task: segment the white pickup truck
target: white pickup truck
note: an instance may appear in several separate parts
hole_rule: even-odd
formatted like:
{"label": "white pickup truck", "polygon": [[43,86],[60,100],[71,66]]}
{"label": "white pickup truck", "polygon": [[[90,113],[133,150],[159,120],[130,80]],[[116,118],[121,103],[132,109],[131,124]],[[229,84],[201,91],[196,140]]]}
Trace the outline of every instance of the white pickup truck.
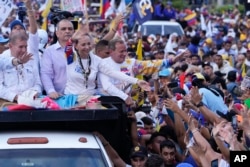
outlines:
{"label": "white pickup truck", "polygon": [[56,111],[54,110],[39,110],[17,111],[0,112],[0,166],[3,167],[78,167],[111,167],[112,164],[102,144],[97,136],[93,135],[92,131],[98,131],[105,137],[118,153],[125,161],[128,160],[129,150],[126,130],[126,113],[124,113],[125,104],[120,99],[112,97],[106,97],[101,99],[102,103],[107,109],[67,110]]}
{"label": "white pickup truck", "polygon": [[0,134],[0,146],[1,144],[0,153],[0,166],[3,167],[80,167],[84,166],[88,167],[111,167],[112,165],[107,155],[105,150],[97,137],[89,133],[63,132],[4,132]]}

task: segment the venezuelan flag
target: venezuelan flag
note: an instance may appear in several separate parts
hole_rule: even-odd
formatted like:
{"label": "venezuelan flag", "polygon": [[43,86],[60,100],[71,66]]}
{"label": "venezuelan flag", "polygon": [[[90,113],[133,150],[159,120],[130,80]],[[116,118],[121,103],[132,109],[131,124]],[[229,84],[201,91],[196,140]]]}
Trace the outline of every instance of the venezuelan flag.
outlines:
{"label": "venezuelan flag", "polygon": [[100,9],[100,14],[102,19],[105,19],[105,12],[109,9],[110,5],[110,4],[109,0],[101,0]]}
{"label": "venezuelan flag", "polygon": [[195,25],[197,21],[196,18],[196,13],[192,13],[188,15],[183,19],[186,20],[189,26],[191,26]]}
{"label": "venezuelan flag", "polygon": [[67,60],[67,64],[69,64],[73,63],[74,59],[73,48],[72,43],[73,42],[69,40],[66,44],[65,51],[65,55]]}

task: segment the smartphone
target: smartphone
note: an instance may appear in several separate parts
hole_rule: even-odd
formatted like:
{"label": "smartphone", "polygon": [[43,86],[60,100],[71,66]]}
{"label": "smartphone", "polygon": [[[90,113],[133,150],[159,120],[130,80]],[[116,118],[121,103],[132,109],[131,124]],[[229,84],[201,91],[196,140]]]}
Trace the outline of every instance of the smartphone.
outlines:
{"label": "smartphone", "polygon": [[173,88],[178,87],[178,82],[172,82],[168,84],[168,88]]}
{"label": "smartphone", "polygon": [[163,96],[159,96],[158,95],[159,99],[157,103],[157,108],[161,110],[163,106]]}
{"label": "smartphone", "polygon": [[238,125],[237,120],[237,116],[235,114],[232,118],[232,126],[235,132],[237,132]]}
{"label": "smartphone", "polygon": [[216,160],[211,161],[211,167],[218,167],[218,159],[214,159]]}

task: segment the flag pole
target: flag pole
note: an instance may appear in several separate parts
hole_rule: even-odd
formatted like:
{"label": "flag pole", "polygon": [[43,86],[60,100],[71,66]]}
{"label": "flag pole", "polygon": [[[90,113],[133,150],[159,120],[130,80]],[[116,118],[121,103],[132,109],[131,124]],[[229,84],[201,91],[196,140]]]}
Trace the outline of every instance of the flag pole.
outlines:
{"label": "flag pole", "polygon": [[86,26],[87,29],[87,32],[89,32],[89,17],[87,7],[87,0],[85,0],[84,3],[84,16],[87,28]]}

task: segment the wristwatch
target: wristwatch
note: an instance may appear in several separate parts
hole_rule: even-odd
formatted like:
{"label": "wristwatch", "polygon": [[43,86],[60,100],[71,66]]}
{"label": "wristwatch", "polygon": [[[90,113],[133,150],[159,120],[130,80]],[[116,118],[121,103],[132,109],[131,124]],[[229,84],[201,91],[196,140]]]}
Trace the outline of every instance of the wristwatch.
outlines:
{"label": "wristwatch", "polygon": [[200,108],[198,107],[204,106],[203,102],[201,100],[196,106],[196,107]]}
{"label": "wristwatch", "polygon": [[17,58],[17,61],[18,65],[23,64],[20,60],[20,59]]}

